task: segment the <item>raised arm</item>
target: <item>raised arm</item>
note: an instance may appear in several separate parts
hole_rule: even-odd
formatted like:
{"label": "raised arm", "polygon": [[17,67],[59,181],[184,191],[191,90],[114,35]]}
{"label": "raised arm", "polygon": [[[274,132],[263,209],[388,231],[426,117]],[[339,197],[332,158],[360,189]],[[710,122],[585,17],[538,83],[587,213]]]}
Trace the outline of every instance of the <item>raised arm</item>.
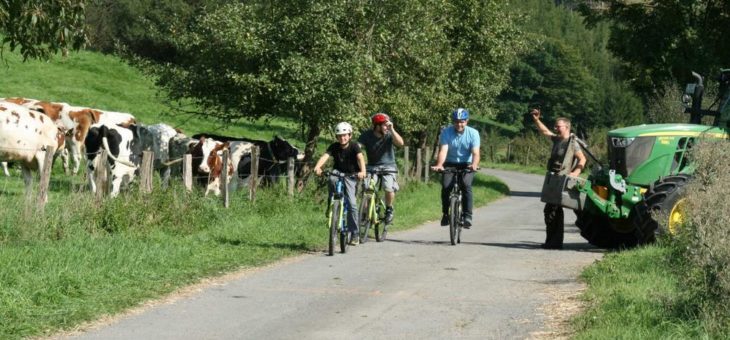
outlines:
{"label": "raised arm", "polygon": [[543,135],[549,137],[551,137],[555,135],[549,128],[542,123],[540,119],[540,115],[541,113],[539,109],[532,109],[530,112],[537,127],[539,132]]}

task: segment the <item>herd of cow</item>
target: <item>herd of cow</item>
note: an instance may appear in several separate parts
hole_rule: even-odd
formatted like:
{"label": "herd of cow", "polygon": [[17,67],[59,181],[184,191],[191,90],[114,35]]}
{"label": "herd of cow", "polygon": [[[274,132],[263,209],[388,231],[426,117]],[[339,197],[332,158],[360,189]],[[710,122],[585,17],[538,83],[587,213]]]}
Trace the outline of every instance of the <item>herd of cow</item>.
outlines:
{"label": "herd of cow", "polygon": [[277,136],[270,141],[265,141],[208,134],[200,134],[189,137],[167,124],[142,125],[131,113],[115,112],[24,98],[0,98],[0,158],[8,176],[6,161],[20,164],[27,190],[31,190],[32,170],[43,169],[47,146],[55,148],[54,160],[59,155],[62,159],[65,172],[78,173],[84,154],[86,159],[90,191],[95,192],[93,172],[100,150],[106,149],[111,170],[111,196],[117,196],[122,185],[133,180],[142,158],[142,151],[153,151],[155,165],[166,184],[173,170],[182,168],[174,165],[186,154],[192,154],[192,170],[197,182],[205,187],[205,193],[220,194],[223,151],[229,150],[230,158],[228,174],[237,181],[249,177],[252,147],[258,145],[260,152],[258,175],[275,180],[285,170],[288,158],[302,159],[302,153],[287,141]]}

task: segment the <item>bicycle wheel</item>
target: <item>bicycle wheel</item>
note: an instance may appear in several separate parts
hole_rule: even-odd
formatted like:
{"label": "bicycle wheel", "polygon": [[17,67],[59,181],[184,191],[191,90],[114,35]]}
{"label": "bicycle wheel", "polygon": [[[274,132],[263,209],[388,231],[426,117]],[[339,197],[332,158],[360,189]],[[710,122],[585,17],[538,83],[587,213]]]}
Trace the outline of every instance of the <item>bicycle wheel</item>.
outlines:
{"label": "bicycle wheel", "polygon": [[450,210],[449,223],[450,239],[451,245],[456,245],[459,237],[459,230],[460,208],[459,200],[455,197],[450,197]]}
{"label": "bicycle wheel", "polygon": [[377,242],[381,242],[385,240],[387,232],[387,226],[385,222],[385,206],[383,200],[378,200],[376,207],[377,222],[376,223],[374,229],[376,240]]}
{"label": "bicycle wheel", "polygon": [[342,254],[346,253],[347,248],[347,244],[349,240],[349,232],[344,230],[339,231],[340,249]]}
{"label": "bicycle wheel", "polygon": [[364,194],[362,200],[359,212],[360,218],[360,227],[359,225],[360,233],[360,242],[363,243],[367,242],[369,233],[369,229],[371,226],[370,216],[369,211],[372,194]]}
{"label": "bicycle wheel", "polygon": [[329,225],[329,234],[328,253],[330,256],[334,256],[334,251],[336,239],[339,227],[339,213],[341,201],[337,200],[333,200],[330,212]]}

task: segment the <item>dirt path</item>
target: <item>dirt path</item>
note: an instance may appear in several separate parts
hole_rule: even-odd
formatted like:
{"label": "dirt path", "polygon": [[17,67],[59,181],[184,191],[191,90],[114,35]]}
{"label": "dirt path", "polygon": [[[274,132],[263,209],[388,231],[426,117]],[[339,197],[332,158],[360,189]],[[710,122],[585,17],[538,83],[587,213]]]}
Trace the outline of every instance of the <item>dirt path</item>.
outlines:
{"label": "dirt path", "polygon": [[489,339],[560,338],[565,336],[564,320],[579,307],[576,298],[583,286],[575,280],[581,269],[602,256],[603,252],[588,245],[578,234],[572,223],[572,213],[567,219],[565,249],[561,251],[542,250],[538,247],[544,239],[544,227],[539,192],[543,177],[496,170],[483,170],[505,181],[512,191],[510,196],[475,211],[474,228],[464,232],[460,246],[448,245],[448,231],[433,221],[413,230],[390,234],[387,242],[366,244],[351,248],[348,254],[329,257],[322,254],[306,255],[261,269],[232,275],[189,291],[180,298],[166,300],[83,332],[63,337],[85,339],[261,339],[408,338],[462,338]]}

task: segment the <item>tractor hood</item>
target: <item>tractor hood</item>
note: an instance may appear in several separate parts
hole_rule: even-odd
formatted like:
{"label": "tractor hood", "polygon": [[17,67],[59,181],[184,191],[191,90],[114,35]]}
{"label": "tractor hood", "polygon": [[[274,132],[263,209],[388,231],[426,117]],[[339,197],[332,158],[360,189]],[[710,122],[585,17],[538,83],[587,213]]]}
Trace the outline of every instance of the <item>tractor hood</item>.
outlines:
{"label": "tractor hood", "polygon": [[667,136],[698,136],[705,135],[712,138],[726,138],[727,134],[724,130],[717,127],[693,124],[642,124],[613,130],[608,133],[608,137],[620,137],[624,138],[639,137],[648,137],[652,136],[656,137]]}

